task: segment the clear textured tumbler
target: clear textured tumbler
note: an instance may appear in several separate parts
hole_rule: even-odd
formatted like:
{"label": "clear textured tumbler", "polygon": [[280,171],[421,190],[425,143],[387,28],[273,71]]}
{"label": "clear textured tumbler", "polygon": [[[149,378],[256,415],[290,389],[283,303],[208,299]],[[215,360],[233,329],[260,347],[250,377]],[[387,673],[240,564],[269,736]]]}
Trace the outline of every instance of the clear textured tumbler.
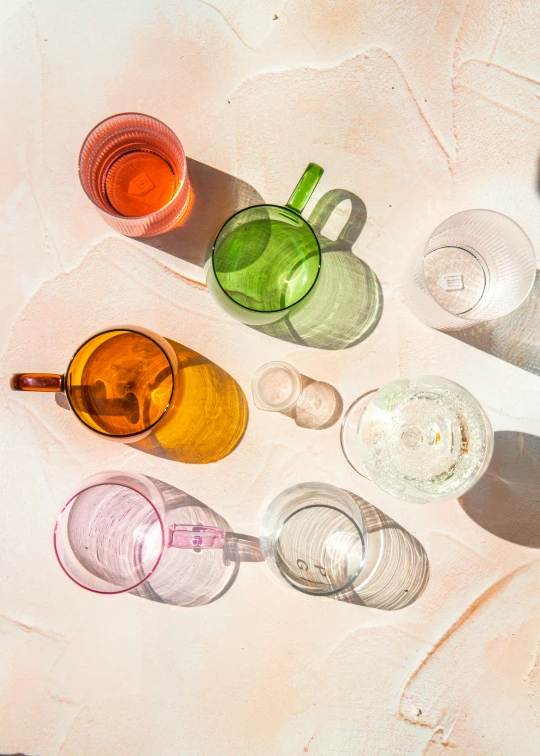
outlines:
{"label": "clear textured tumbler", "polygon": [[277,496],[266,511],[261,527],[260,539],[261,549],[267,563],[275,574],[299,591],[312,595],[327,596],[337,593],[351,586],[360,574],[366,557],[367,533],[365,522],[358,504],[348,493],[334,486],[319,482],[300,484],[287,489]]}
{"label": "clear textured tumbler", "polygon": [[162,493],[151,480],[141,475],[113,471],[91,476],[83,481],[63,508],[57,520],[54,532],[54,548],[61,567],[72,580],[83,588],[98,593],[119,593],[131,590],[145,581],[158,569],[164,553],[170,548],[191,549],[224,548],[225,532],[215,527],[171,522]]}
{"label": "clear textured tumbler", "polygon": [[184,150],[178,138],[170,128],[160,121],[150,116],[138,113],[123,113],[109,117],[93,128],[84,141],[79,157],[79,176],[84,191],[100,212],[102,216],[114,229],[127,236],[153,236],[167,231],[177,225],[189,212],[192,196]]}
{"label": "clear textured tumbler", "polygon": [[499,318],[511,312],[521,304],[531,291],[536,276],[536,258],[531,242],[523,230],[512,220],[506,216],[490,210],[469,210],[455,214],[440,224],[430,237],[424,250],[410,258],[405,268],[403,284],[406,300],[412,311],[428,325],[441,330],[460,329],[479,322]]}
{"label": "clear textured tumbler", "polygon": [[487,470],[493,451],[493,432],[489,421],[479,402],[462,387],[446,379],[434,376],[399,379],[374,392],[363,395],[349,408],[342,422],[341,440],[343,451],[352,467],[398,499],[421,503],[437,499],[457,498],[471,488]]}

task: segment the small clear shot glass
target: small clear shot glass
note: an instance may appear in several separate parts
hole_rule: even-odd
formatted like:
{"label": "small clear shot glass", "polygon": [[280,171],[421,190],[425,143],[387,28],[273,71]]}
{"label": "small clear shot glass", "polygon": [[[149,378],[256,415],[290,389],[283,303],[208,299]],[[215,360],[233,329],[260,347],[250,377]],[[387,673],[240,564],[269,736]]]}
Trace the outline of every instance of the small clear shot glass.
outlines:
{"label": "small clear shot glass", "polygon": [[260,409],[268,411],[283,412],[293,408],[298,401],[302,393],[302,379],[299,371],[287,362],[275,361],[264,364],[255,374],[252,380],[252,391],[255,405]]}

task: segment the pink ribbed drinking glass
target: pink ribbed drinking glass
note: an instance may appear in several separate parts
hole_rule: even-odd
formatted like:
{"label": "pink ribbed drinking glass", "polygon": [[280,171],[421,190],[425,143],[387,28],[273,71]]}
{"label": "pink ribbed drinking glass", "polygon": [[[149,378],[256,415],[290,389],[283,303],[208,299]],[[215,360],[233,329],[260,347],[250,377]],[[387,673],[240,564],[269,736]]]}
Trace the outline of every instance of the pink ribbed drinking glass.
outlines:
{"label": "pink ribbed drinking glass", "polygon": [[157,235],[169,230],[180,223],[189,212],[192,200],[192,192],[187,170],[185,153],[179,140],[169,127],[155,118],[140,113],[123,113],[109,117],[93,128],[84,141],[79,157],[79,176],[84,191],[110,225],[122,234],[133,237],[144,237]]}
{"label": "pink ribbed drinking glass", "polygon": [[85,589],[102,594],[122,593],[133,589],[145,581],[158,570],[165,552],[171,548],[188,549],[222,549],[225,542],[225,531],[215,527],[174,522],[174,512],[168,512],[163,495],[153,481],[142,475],[112,471],[95,475],[83,480],[61,511],[54,530],[54,548],[61,567],[74,582]]}

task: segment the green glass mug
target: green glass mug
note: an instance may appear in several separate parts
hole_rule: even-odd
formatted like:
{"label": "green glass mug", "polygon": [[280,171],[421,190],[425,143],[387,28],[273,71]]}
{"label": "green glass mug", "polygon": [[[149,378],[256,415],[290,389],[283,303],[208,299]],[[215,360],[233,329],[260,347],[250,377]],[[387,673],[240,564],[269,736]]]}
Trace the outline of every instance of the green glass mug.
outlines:
{"label": "green glass mug", "polygon": [[249,325],[262,325],[274,322],[300,307],[318,281],[321,264],[321,249],[315,232],[301,214],[323,174],[323,168],[310,162],[285,206],[262,204],[241,210],[229,218],[218,233],[213,246],[212,253],[205,266],[208,288],[220,305],[233,317]]}

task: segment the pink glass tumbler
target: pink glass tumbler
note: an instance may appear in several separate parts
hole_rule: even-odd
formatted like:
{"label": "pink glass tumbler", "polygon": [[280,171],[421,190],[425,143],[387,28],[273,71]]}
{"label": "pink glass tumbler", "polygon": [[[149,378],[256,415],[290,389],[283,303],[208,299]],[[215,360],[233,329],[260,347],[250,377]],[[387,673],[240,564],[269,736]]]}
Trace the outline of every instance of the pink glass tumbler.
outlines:
{"label": "pink glass tumbler", "polygon": [[144,476],[113,471],[95,475],[85,479],[63,508],[57,520],[54,532],[54,548],[61,567],[70,578],[81,587],[97,593],[112,594],[130,591],[145,581],[158,570],[163,556],[168,549],[222,549],[225,542],[225,531],[215,527],[171,522],[162,493],[152,481]]}
{"label": "pink glass tumbler", "polygon": [[96,125],[84,140],[79,157],[79,176],[83,189],[107,223],[122,234],[133,237],[147,237],[164,233],[179,224],[188,214],[191,206],[192,194],[183,147],[174,132],[162,122],[150,116],[137,113],[122,113],[108,118]]}

